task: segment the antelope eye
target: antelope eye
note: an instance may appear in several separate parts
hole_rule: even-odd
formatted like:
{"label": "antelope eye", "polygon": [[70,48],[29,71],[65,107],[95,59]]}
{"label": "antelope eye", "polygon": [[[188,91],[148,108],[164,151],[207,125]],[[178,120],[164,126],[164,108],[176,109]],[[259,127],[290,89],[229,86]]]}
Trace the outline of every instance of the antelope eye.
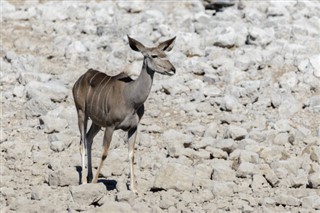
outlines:
{"label": "antelope eye", "polygon": [[151,55],[152,58],[158,58],[158,55]]}

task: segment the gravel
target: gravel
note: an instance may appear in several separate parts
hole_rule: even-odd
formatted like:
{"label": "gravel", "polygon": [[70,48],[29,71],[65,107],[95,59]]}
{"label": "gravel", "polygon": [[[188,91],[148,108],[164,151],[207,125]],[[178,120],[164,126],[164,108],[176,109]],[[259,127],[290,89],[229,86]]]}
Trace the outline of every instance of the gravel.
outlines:
{"label": "gravel", "polygon": [[[230,212],[319,212],[320,208],[320,51],[320,5],[319,1],[287,2],[265,1],[259,4],[251,1],[188,1],[177,4],[142,1],[125,2],[97,1],[84,2],[66,1],[22,1],[2,0],[1,5],[1,77],[0,81],[1,95],[0,165],[1,169],[0,204],[2,212]],[[110,75],[114,75],[124,71],[135,78],[139,75],[143,58],[129,49],[127,34],[149,46],[177,35],[175,47],[168,56],[178,72],[172,77],[155,75],[154,84],[145,105],[146,111],[139,127],[135,153],[135,169],[138,195],[128,190],[129,165],[126,140],[126,135],[120,131],[115,132],[108,156],[102,169],[98,184],[78,185],[81,178],[81,160],[79,152],[80,137],[72,93],[72,86],[79,77],[90,68],[98,69]],[[93,145],[92,155],[93,173],[97,167],[100,159],[103,133],[99,132]]]}

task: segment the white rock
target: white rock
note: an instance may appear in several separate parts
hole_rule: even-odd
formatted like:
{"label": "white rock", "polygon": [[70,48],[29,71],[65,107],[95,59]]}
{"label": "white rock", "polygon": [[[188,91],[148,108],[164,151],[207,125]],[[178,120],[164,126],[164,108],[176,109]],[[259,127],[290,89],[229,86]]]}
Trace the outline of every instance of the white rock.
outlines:
{"label": "white rock", "polygon": [[284,145],[289,142],[289,134],[285,132],[277,134],[275,138],[274,139],[274,143],[280,145]]}
{"label": "white rock", "polygon": [[42,116],[41,119],[43,121],[44,125],[44,129],[45,133],[60,132],[64,130],[68,125],[68,124],[67,120],[59,118],[60,117],[49,116],[51,115],[44,115],[46,116]]}
{"label": "white rock", "polygon": [[229,111],[236,111],[241,108],[241,106],[238,101],[234,96],[230,95],[225,95],[223,99],[222,99],[220,103],[220,107],[222,110]]}
{"label": "white rock", "polygon": [[313,173],[309,175],[308,180],[309,180],[309,184],[311,187],[312,188],[319,189],[320,187],[320,171]]}
{"label": "white rock", "polygon": [[221,47],[225,47],[229,48],[235,45],[236,41],[236,33],[234,29],[235,28],[229,27],[225,27],[227,28],[220,29],[216,35],[214,39],[214,45]]}
{"label": "white rock", "polygon": [[3,128],[1,128],[0,131],[0,144],[8,140],[8,137],[6,133],[5,133]]}
{"label": "white rock", "polygon": [[[129,212],[136,213],[138,212],[136,211],[131,207],[129,203],[125,202],[118,202],[110,200],[104,202],[102,206],[100,207],[95,208],[92,210],[87,212],[93,213],[97,212],[99,213],[110,212],[125,213]],[[96,196],[98,199],[98,194]],[[91,198],[90,200],[92,200]],[[81,203],[81,200],[80,201]]]}
{"label": "white rock", "polygon": [[278,110],[281,118],[287,118],[293,115],[299,111],[301,109],[302,105],[299,101],[296,100],[293,96],[289,95],[285,97],[284,98],[281,103]]}
{"label": "white rock", "polygon": [[319,210],[320,208],[320,196],[315,194],[314,195],[310,195],[301,199],[302,208],[303,207],[310,209],[310,208],[317,209]]}
{"label": "white rock", "polygon": [[59,82],[50,81],[46,83],[45,83],[34,81],[27,83],[26,89],[27,95],[30,98],[42,97],[44,96],[48,97],[52,100],[58,102],[64,101],[67,97],[69,93],[69,92],[63,84]]}
{"label": "white rock", "polygon": [[51,142],[50,148],[54,151],[56,152],[60,152],[64,150],[66,146],[64,142],[62,141],[55,141]]}
{"label": "white rock", "polygon": [[275,124],[275,126],[274,126],[277,131],[280,132],[289,132],[291,129],[291,127],[289,123],[288,119],[280,119],[282,120],[278,120]]}
{"label": "white rock", "polygon": [[27,83],[34,81],[47,82],[52,79],[52,75],[44,73],[30,72],[20,72],[19,75],[18,81],[23,85],[29,84]]}
{"label": "white rock", "polygon": [[258,169],[256,165],[248,162],[244,162],[240,164],[237,170],[237,174],[236,172],[237,177],[244,177],[251,176],[258,173]]}
{"label": "white rock", "polygon": [[43,198],[47,198],[51,193],[51,187],[50,187],[47,185],[38,185],[40,186],[36,186],[32,187],[31,198],[31,199],[36,200],[42,200]]}
{"label": "white rock", "polygon": [[103,183],[100,183],[96,184],[83,184],[78,186],[74,186],[70,189],[72,197],[74,202],[79,204],[88,206],[95,202],[99,201],[103,196],[106,190],[106,188],[104,184]]}
{"label": "white rock", "polygon": [[203,91],[204,95],[207,97],[213,97],[217,96],[221,94],[221,91],[218,87],[214,86],[208,86],[204,88]]}
{"label": "white rock", "polygon": [[216,138],[218,133],[218,128],[219,130],[217,123],[215,122],[214,122],[210,123],[210,124],[206,126],[206,131],[205,129],[204,137],[209,137]]}
{"label": "white rock", "polygon": [[288,73],[284,73],[279,79],[279,80],[281,87],[285,88],[285,89],[287,88],[292,90],[293,88],[294,90],[298,83],[298,81],[297,74],[294,72],[286,72]]}
{"label": "white rock", "polygon": [[233,169],[232,171],[231,167],[230,162],[218,160],[220,161],[214,161],[213,166],[212,179],[218,181],[231,181],[235,180],[236,176],[235,177],[236,173]]}
{"label": "white rock", "polygon": [[8,13],[13,12],[16,10],[15,6],[11,4],[7,1],[1,1],[0,4],[1,10],[2,8],[2,13],[4,14]]}
{"label": "white rock", "polygon": [[54,5],[50,3],[46,3],[48,4],[44,4],[38,7],[41,13],[42,19],[51,21],[55,21],[53,20],[59,21],[64,20],[68,18],[68,7],[65,6],[67,5],[60,4],[56,4]]}
{"label": "white rock", "polygon": [[[12,70],[16,72],[25,72],[38,73],[40,70],[40,64],[38,59],[34,56],[30,54],[24,54],[26,55],[21,55],[14,58],[11,62],[12,66]],[[29,40],[27,41],[22,41],[28,43],[23,45],[29,47],[30,43]],[[17,43],[19,40],[14,41]]]}
{"label": "white rock", "polygon": [[174,189],[180,191],[188,190],[192,190],[193,187],[194,173],[193,169],[187,166],[181,164],[173,163],[169,163],[171,164],[166,164],[162,166],[156,175],[156,177],[154,183],[154,187],[156,188],[169,189]]}
{"label": "white rock", "polygon": [[283,194],[278,196],[277,195],[276,202],[283,205],[294,206],[298,206],[302,203],[298,199],[290,195],[287,195]]}
{"label": "white rock", "polygon": [[164,132],[163,137],[166,144],[169,155],[173,157],[177,157],[183,153],[183,149],[190,146],[193,140],[193,137],[190,137],[190,136],[177,131],[172,129],[169,130]]}
{"label": "white rock", "polygon": [[255,193],[263,193],[264,191],[269,189],[270,187],[269,183],[266,180],[262,175],[258,174],[259,175],[253,175],[251,187]]}
{"label": "white rock", "polygon": [[51,110],[53,110],[56,106],[56,104],[51,101],[48,97],[35,97],[30,100],[25,104],[26,114],[28,116],[41,116],[45,115]]}
{"label": "white rock", "polygon": [[51,174],[49,174],[48,182],[50,186],[63,186],[78,185],[79,183],[79,177],[78,173],[74,167],[68,167],[70,168],[66,168],[51,172]]}
{"label": "white rock", "polygon": [[218,148],[228,153],[229,153],[233,152],[236,148],[236,144],[234,140],[230,139],[218,139],[214,141],[214,145],[212,145],[216,148]]}
{"label": "white rock", "polygon": [[313,67],[313,72],[314,76],[318,77],[319,79],[320,77],[320,55],[315,55],[309,58],[311,66]]}
{"label": "white rock", "polygon": [[13,90],[13,95],[16,97],[20,98],[24,96],[25,94],[25,87],[22,85],[17,85]]}
{"label": "white rock", "polygon": [[232,196],[234,192],[234,189],[236,184],[234,182],[218,181],[212,181],[212,192],[214,196],[220,196],[225,197]]}
{"label": "white rock", "polygon": [[320,112],[320,96],[312,96],[309,100],[309,104],[311,108],[314,112]]}
{"label": "white rock", "polygon": [[241,127],[233,125],[229,125],[226,133],[226,137],[231,138],[235,140],[241,140],[245,138],[248,134],[247,130]]}
{"label": "white rock", "polygon": [[260,174],[263,174],[266,179],[271,186],[273,187],[277,186],[278,182],[279,184],[279,180],[278,178],[274,172],[270,167],[268,164],[260,164],[258,165],[260,172]]}
{"label": "white rock", "polygon": [[144,2],[145,1],[137,1],[131,2],[121,1],[117,3],[118,7],[125,10],[130,13],[138,13],[142,11],[146,8],[146,6]]}
{"label": "white rock", "polygon": [[250,28],[249,29],[249,41],[247,41],[251,44],[254,44],[263,46],[267,45],[272,42],[274,36],[274,32],[273,28],[267,28],[263,29],[256,27],[252,27]]}

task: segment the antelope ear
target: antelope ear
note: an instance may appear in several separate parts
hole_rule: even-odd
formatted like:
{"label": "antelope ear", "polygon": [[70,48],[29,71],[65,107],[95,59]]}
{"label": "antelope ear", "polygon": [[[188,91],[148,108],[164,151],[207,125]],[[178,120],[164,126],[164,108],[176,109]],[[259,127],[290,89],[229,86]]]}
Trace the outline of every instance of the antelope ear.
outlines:
{"label": "antelope ear", "polygon": [[173,38],[163,42],[158,45],[158,48],[162,50],[163,51],[171,51],[173,47],[175,39],[177,38],[175,37],[173,37]]}
{"label": "antelope ear", "polygon": [[145,46],[143,44],[136,40],[130,37],[128,36],[130,35],[127,35],[129,43],[130,46],[132,50],[140,52],[144,52],[145,48]]}

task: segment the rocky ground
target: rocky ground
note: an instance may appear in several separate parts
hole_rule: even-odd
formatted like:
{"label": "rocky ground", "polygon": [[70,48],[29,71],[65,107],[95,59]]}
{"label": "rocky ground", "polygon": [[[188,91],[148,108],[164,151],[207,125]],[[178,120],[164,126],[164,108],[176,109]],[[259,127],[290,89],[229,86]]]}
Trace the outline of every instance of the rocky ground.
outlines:
{"label": "rocky ground", "polygon": [[[1,2],[1,158],[1,212],[243,212],[320,212],[320,1],[261,2],[249,1],[236,2],[233,6],[223,8],[200,1],[170,2],[160,2],[67,1],[63,2],[7,1]],[[149,98],[146,103],[146,112],[140,126],[135,155],[135,167],[138,186],[138,196],[127,189],[129,166],[125,136],[120,130],[115,135],[98,184],[79,185],[79,177],[81,173],[79,149],[79,136],[76,113],[71,92],[74,81],[89,68],[95,68],[112,75],[125,71],[134,77],[139,74],[142,63],[142,57],[130,49],[126,38],[127,34],[148,45],[176,36],[175,47],[168,56],[177,69],[177,75],[170,77],[157,75]],[[96,170],[101,154],[102,130],[95,139],[93,150],[93,164]]]}

